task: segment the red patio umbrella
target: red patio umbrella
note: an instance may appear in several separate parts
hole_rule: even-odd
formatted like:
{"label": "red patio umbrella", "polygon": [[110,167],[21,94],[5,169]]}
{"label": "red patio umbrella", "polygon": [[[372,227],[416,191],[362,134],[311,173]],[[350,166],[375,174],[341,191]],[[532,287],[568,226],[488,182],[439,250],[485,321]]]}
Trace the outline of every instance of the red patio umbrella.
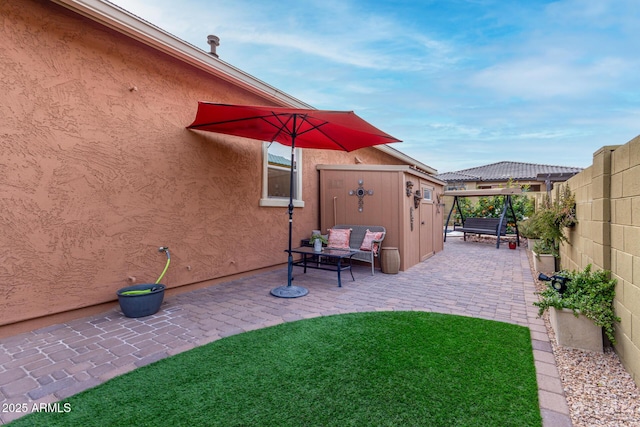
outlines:
{"label": "red patio umbrella", "polygon": [[309,292],[304,288],[292,285],[292,275],[293,261],[292,252],[293,194],[293,167],[295,163],[294,152],[296,147],[350,151],[375,145],[402,141],[383,132],[361,118],[351,111],[334,111],[261,106],[234,105],[205,102],[199,102],[195,121],[187,128],[239,136],[269,142],[275,141],[291,147],[290,199],[289,204],[288,285],[275,288],[271,292],[274,296],[291,298],[305,295]]}

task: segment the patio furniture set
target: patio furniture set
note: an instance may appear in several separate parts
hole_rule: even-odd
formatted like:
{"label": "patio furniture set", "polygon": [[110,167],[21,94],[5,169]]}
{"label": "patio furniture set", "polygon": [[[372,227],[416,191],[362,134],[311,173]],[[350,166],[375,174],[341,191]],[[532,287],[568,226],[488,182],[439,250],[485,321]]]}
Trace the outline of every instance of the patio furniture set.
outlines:
{"label": "patio furniture set", "polygon": [[337,271],[338,287],[341,287],[341,272],[348,269],[353,280],[355,280],[352,270],[352,263],[353,259],[371,264],[371,274],[374,275],[375,258],[379,256],[381,245],[387,230],[381,226],[349,225],[337,225],[328,230],[328,244],[319,252],[314,250],[308,239],[303,239],[300,247],[291,249],[291,253],[301,255],[301,259],[293,262],[293,266],[302,267],[305,274],[308,268],[333,271]]}

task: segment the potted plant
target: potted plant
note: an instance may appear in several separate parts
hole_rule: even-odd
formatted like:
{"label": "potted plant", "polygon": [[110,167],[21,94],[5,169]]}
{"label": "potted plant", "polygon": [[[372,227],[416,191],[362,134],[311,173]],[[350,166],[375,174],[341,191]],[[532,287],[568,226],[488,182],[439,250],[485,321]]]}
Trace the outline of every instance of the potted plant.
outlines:
{"label": "potted plant", "polygon": [[563,230],[555,220],[555,211],[553,205],[547,195],[539,208],[530,219],[530,228],[535,232],[538,237],[532,247],[534,268],[537,272],[542,273],[551,274],[557,270],[560,243],[567,239],[564,235]]}
{"label": "potted plant", "polygon": [[316,252],[321,252],[323,244],[327,245],[328,241],[327,238],[320,234],[312,234],[312,235],[309,240],[309,242],[313,245],[315,253]]}
{"label": "potted plant", "polygon": [[555,254],[560,252],[554,249],[554,247],[550,242],[538,238],[532,248],[534,270],[540,273],[551,274],[557,270],[558,258],[560,256]]}
{"label": "potted plant", "polygon": [[577,224],[576,211],[576,203],[575,196],[571,191],[567,184],[560,186],[560,190],[556,206],[556,218],[562,227],[572,227]]}
{"label": "potted plant", "polygon": [[[602,334],[603,330],[610,343],[615,344],[614,328],[615,322],[620,322],[620,318],[615,315],[613,304],[615,293],[616,280],[610,278],[610,272],[606,270],[593,271],[591,263],[582,271],[562,271],[550,278],[540,277],[549,280],[548,286],[542,291],[537,293],[540,301],[532,303],[539,308],[538,313],[540,317],[546,310],[550,310],[550,320],[559,345],[602,352]],[[557,280],[559,276],[565,284],[558,286]]]}
{"label": "potted plant", "polygon": [[[538,272],[545,273],[549,273],[557,271],[558,260],[560,256],[560,243],[568,241],[565,232],[565,228],[573,226],[577,223],[575,198],[567,184],[560,187],[559,195],[553,202],[548,195],[544,198],[541,205],[531,218],[531,227],[539,236],[539,241],[533,246],[534,258],[534,267]],[[550,263],[553,258],[553,267],[550,267]],[[535,264],[542,264],[539,269]]]}

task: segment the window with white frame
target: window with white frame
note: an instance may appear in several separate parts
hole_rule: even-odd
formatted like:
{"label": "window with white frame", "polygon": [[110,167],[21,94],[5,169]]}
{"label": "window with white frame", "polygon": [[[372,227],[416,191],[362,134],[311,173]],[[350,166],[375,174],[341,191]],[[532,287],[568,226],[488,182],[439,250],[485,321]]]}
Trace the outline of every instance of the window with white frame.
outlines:
{"label": "window with white frame", "polygon": [[[263,176],[261,206],[288,206],[290,193],[291,155],[291,148],[280,144],[276,142],[263,142]],[[300,149],[295,149],[295,158],[293,168],[293,205],[296,207],[303,207],[304,203],[302,199],[301,158],[302,153]]]}
{"label": "window with white frame", "polygon": [[423,199],[430,201],[432,201],[433,193],[433,188],[431,187],[423,187]]}

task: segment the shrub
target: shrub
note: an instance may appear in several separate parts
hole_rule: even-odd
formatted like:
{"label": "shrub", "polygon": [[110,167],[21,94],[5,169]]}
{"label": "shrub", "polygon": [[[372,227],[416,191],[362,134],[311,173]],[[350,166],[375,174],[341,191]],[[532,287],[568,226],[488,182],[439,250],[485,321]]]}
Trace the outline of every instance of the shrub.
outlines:
{"label": "shrub", "polygon": [[[470,216],[470,212],[472,211],[472,204],[468,197],[464,197],[458,198],[458,203],[463,213],[465,218]],[[454,222],[457,224],[462,224],[462,218],[457,206],[455,206],[453,214]]]}
{"label": "shrub", "polygon": [[557,275],[569,278],[566,290],[561,294],[550,284],[542,291],[537,293],[540,301],[532,303],[539,308],[539,317],[550,307],[561,309],[571,309],[576,317],[581,314],[593,321],[597,326],[601,326],[612,344],[616,343],[614,335],[614,324],[621,319],[615,315],[613,304],[615,293],[616,280],[610,278],[610,272],[606,270],[593,271],[591,263],[582,271],[560,271]]}
{"label": "shrub", "polygon": [[521,236],[530,239],[540,239],[540,232],[537,228],[532,218],[528,218],[518,222],[518,228]]}

